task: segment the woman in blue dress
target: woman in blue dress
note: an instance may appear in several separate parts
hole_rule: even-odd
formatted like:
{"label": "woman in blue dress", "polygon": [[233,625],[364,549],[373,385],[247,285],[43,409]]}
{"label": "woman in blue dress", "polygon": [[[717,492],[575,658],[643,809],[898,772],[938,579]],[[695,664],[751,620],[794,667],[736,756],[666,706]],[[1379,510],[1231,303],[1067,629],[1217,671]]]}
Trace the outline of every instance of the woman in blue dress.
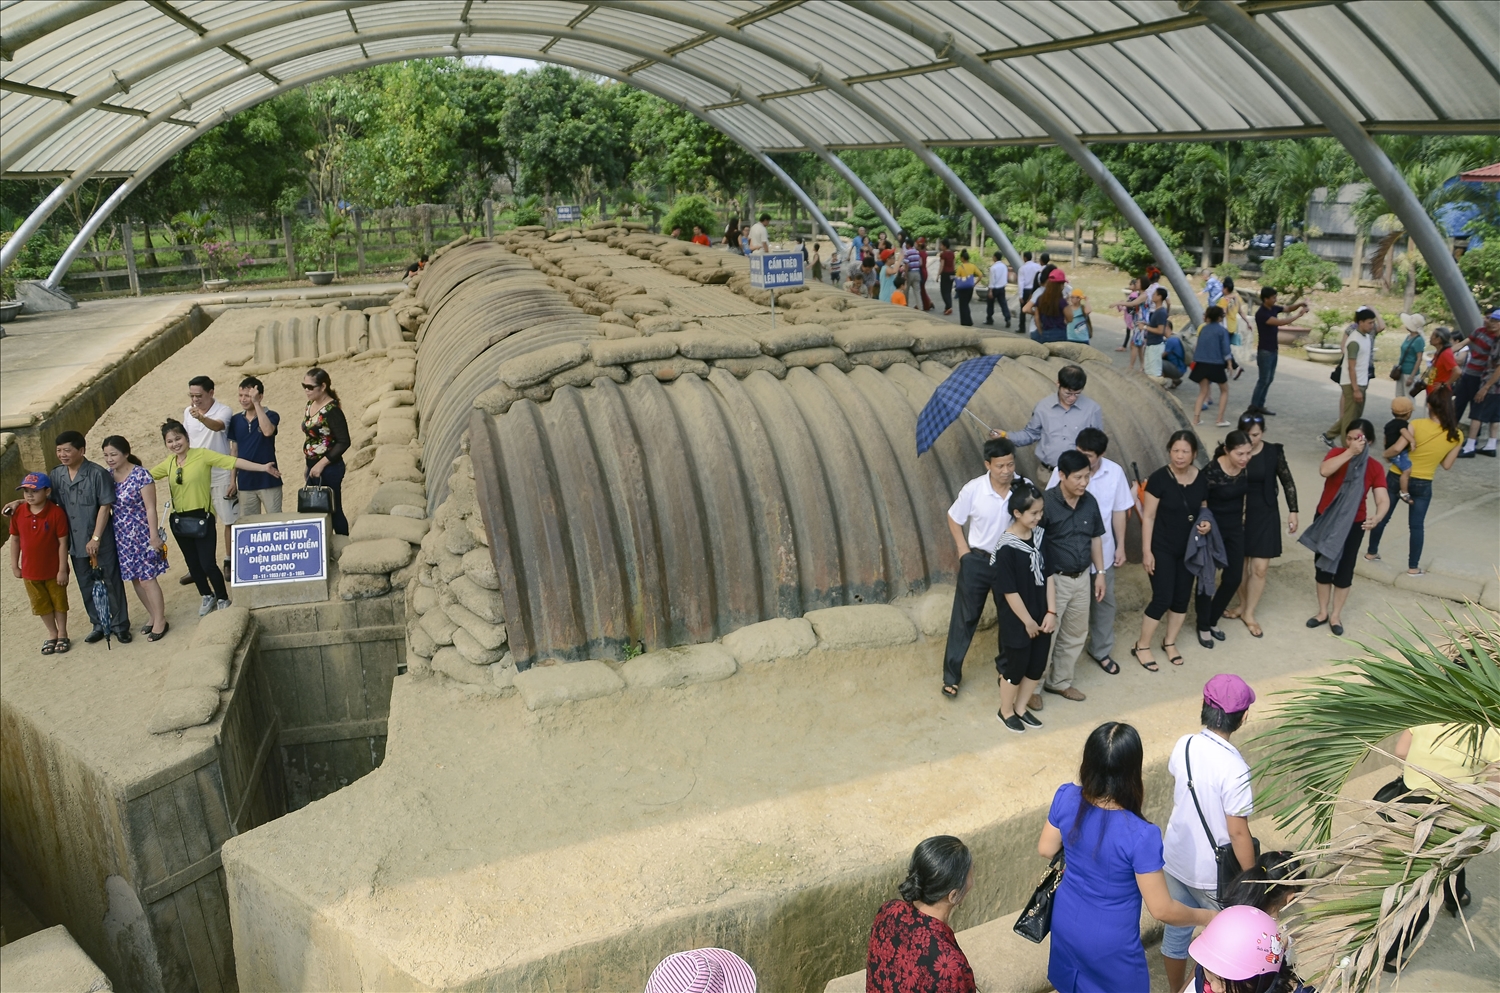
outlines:
{"label": "woman in blue dress", "polygon": [[1144,789],[1142,775],[1143,751],[1138,732],[1128,724],[1110,721],[1093,730],[1085,745],[1078,784],[1065,784],[1057,790],[1038,844],[1039,853],[1050,860],[1060,849],[1065,850],[1065,870],[1054,900],[1048,980],[1061,993],[1150,993],[1150,976],[1140,934],[1140,911],[1143,898],[1153,917],[1166,924],[1189,926],[1207,925],[1215,912],[1186,906],[1170,897],[1165,880],[1161,829],[1141,816]]}
{"label": "woman in blue dress", "polygon": [[142,466],[124,437],[117,435],[105,438],[102,445],[104,461],[114,480],[116,498],[113,511],[119,567],[123,579],[131,581],[137,595],[148,611],[151,621],[141,632],[151,642],[162,640],[170,626],[165,618],[164,595],[156,578],[168,569],[166,549],[157,525],[157,501],[153,478]]}

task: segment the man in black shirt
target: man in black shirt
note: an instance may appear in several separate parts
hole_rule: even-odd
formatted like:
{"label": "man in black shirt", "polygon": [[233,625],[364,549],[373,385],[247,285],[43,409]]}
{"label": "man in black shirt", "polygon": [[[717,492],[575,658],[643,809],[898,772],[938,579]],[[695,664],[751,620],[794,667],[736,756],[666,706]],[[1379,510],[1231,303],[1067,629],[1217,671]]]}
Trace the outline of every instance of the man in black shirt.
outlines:
{"label": "man in black shirt", "polygon": [[1102,600],[1106,591],[1102,539],[1105,533],[1105,519],[1094,497],[1086,491],[1091,472],[1088,457],[1075,449],[1060,453],[1058,464],[1059,485],[1045,492],[1043,522],[1043,557],[1048,574],[1054,576],[1058,625],[1043,689],[1074,701],[1083,701],[1086,696],[1072,685],[1076,663],[1084,648],[1089,631],[1090,599]]}
{"label": "man in black shirt", "polygon": [[1275,416],[1265,406],[1270,385],[1274,379],[1279,353],[1279,328],[1291,323],[1307,312],[1308,306],[1305,301],[1288,311],[1277,305],[1277,290],[1271,287],[1264,287],[1261,291],[1262,306],[1256,311],[1258,379],[1253,392],[1250,410],[1261,414]]}

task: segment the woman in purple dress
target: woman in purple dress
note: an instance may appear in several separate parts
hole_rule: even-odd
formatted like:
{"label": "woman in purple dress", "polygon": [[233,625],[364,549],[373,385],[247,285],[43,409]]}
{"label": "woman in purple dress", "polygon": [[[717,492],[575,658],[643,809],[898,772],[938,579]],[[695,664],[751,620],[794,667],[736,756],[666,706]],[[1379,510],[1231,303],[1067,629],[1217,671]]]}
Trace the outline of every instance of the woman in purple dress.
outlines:
{"label": "woman in purple dress", "polygon": [[157,579],[168,567],[164,542],[158,529],[156,493],[152,477],[133,454],[127,439],[117,435],[105,438],[102,448],[105,463],[115,482],[114,529],[121,575],[123,579],[131,581],[137,596],[148,611],[151,621],[141,632],[152,642],[159,641],[170,628],[165,618],[164,596]]}
{"label": "woman in purple dress", "polygon": [[1059,993],[1150,993],[1150,976],[1140,934],[1141,900],[1156,919],[1170,925],[1207,925],[1215,912],[1186,906],[1170,897],[1166,886],[1161,829],[1141,816],[1144,790],[1142,775],[1143,751],[1138,732],[1128,724],[1110,721],[1094,729],[1085,746],[1078,784],[1064,784],[1057,791],[1038,844],[1039,853],[1049,859],[1065,849],[1065,870],[1054,900],[1048,978]]}

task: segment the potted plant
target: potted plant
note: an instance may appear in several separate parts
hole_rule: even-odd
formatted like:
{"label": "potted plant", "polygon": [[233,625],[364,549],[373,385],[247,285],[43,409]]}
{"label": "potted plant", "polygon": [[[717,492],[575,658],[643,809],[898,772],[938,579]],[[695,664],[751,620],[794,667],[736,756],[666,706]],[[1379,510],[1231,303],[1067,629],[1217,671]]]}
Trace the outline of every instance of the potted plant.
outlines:
{"label": "potted plant", "polygon": [[231,274],[254,262],[246,253],[242,252],[231,242],[208,241],[201,244],[204,266],[208,274],[203,283],[204,290],[215,292],[221,291],[229,285]]}
{"label": "potted plant", "polygon": [[312,252],[318,268],[305,272],[313,285],[329,285],[337,275],[337,239],[346,232],[348,221],[338,210],[336,204],[323,205],[323,214],[315,228],[312,241]]}
{"label": "potted plant", "polygon": [[1315,313],[1318,324],[1315,330],[1316,341],[1308,341],[1304,347],[1308,359],[1319,363],[1333,365],[1338,364],[1342,350],[1339,345],[1339,339],[1343,329],[1342,312],[1336,308],[1322,308]]}

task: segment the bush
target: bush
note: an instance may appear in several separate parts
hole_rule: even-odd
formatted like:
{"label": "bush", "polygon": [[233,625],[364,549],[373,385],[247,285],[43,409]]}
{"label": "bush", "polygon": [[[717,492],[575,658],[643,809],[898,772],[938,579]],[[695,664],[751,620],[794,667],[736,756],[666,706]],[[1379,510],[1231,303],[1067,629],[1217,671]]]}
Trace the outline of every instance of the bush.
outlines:
{"label": "bush", "polygon": [[[1134,229],[1126,229],[1117,244],[1101,246],[1100,252],[1107,261],[1128,274],[1142,275],[1148,266],[1161,264]],[[1185,269],[1192,265],[1192,258],[1185,253],[1177,251],[1182,235],[1169,229],[1158,227],[1158,232],[1171,250],[1178,264]]]}
{"label": "bush", "polygon": [[1320,284],[1331,292],[1337,292],[1342,286],[1337,264],[1317,257],[1304,243],[1296,243],[1286,247],[1281,257],[1265,259],[1261,265],[1261,285],[1275,287],[1281,292],[1290,294],[1288,306],[1296,302],[1309,291]]}
{"label": "bush", "polygon": [[518,227],[523,226],[534,226],[542,223],[542,215],[539,197],[533,195],[516,204],[513,215],[513,224]]}
{"label": "bush", "polygon": [[1428,320],[1448,324],[1453,324],[1453,317],[1445,296],[1437,286],[1433,285],[1417,294],[1413,305],[1415,312],[1423,314]]}
{"label": "bush", "polygon": [[915,205],[903,211],[898,219],[903,232],[915,237],[925,237],[930,240],[949,236],[951,226],[947,220],[931,209],[919,205]]}
{"label": "bush", "polygon": [[717,218],[712,205],[703,195],[691,194],[678,197],[662,220],[660,229],[664,232],[669,232],[675,227],[680,227],[682,240],[689,240],[692,236],[692,228],[696,226],[701,227],[706,234],[713,234],[717,226]]}
{"label": "bush", "polygon": [[1237,280],[1241,274],[1241,270],[1239,266],[1232,262],[1222,262],[1211,270],[1222,280],[1233,279]]}
{"label": "bush", "polygon": [[1470,250],[1463,255],[1459,262],[1460,270],[1473,292],[1482,312],[1487,313],[1500,306],[1500,230],[1492,233],[1481,246]]}

